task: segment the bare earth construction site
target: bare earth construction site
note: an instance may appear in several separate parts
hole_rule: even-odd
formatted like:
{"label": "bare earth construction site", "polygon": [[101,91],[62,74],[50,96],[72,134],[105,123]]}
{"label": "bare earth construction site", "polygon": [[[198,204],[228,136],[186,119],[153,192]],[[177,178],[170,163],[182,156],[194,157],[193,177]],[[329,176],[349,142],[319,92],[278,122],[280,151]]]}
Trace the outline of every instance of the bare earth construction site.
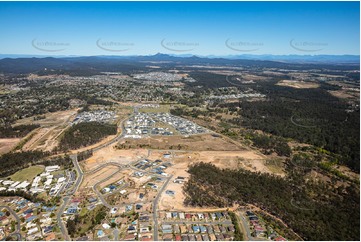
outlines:
{"label": "bare earth construction site", "polygon": [[[183,183],[187,181],[189,176],[187,169],[191,164],[201,162],[209,162],[219,167],[235,169],[242,168],[257,172],[270,172],[264,163],[266,158],[255,151],[225,139],[222,135],[204,130],[205,134],[167,135],[152,135],[147,133],[133,138],[127,137],[93,152],[91,157],[81,162],[83,174],[83,179],[78,191],[74,195],[75,197],[94,198],[107,207],[112,210],[111,214],[115,217],[133,210],[151,218],[146,220],[146,226],[140,222],[137,225],[143,228],[154,227],[153,232],[147,229],[148,233],[144,233],[142,238],[146,237],[157,240],[166,238],[168,234],[162,231],[162,226],[167,225],[159,215],[167,213],[187,213],[190,208],[184,205]],[[208,208],[192,207],[191,212],[225,211],[230,208]],[[181,224],[189,220],[185,218],[173,217]],[[125,119],[121,125],[129,124],[129,119]],[[130,229],[125,226],[119,229],[123,230]],[[123,239],[129,239],[125,232]],[[234,238],[231,231],[229,238]],[[209,221],[201,219],[202,223]],[[159,229],[155,229],[157,225]]]}

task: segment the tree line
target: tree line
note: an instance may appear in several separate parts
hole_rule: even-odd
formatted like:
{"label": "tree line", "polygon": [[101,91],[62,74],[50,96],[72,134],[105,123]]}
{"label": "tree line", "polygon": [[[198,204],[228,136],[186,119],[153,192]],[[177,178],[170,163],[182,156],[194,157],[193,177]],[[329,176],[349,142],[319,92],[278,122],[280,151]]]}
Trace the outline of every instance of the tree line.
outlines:
{"label": "tree line", "polygon": [[23,125],[13,126],[9,125],[4,127],[0,127],[0,138],[18,138],[26,136],[29,133],[33,130],[39,127],[40,127],[40,125],[34,124],[30,124],[28,125]]}
{"label": "tree line", "polygon": [[23,169],[33,165],[42,165],[46,166],[57,165],[63,166],[66,169],[71,167],[72,163],[68,155],[49,158],[44,158],[50,155],[50,153],[36,150],[35,151],[31,151],[13,152],[7,153],[0,156],[0,177],[5,177],[11,175],[16,172]]}

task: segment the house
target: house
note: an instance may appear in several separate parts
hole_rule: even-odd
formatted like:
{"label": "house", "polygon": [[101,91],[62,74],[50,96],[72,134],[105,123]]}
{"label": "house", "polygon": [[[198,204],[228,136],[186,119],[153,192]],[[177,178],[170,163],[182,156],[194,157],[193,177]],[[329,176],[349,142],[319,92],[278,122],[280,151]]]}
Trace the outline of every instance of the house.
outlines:
{"label": "house", "polygon": [[225,241],[229,241],[233,240],[233,236],[232,238],[229,234],[223,234],[224,239]]}
{"label": "house", "polygon": [[203,234],[202,236],[202,240],[205,241],[210,241],[210,240],[207,234]]}
{"label": "house", "polygon": [[180,229],[181,233],[188,233],[188,230],[186,226],[184,225],[180,225]]}
{"label": "house", "polygon": [[192,229],[194,233],[199,233],[200,231],[200,230],[199,226],[195,225],[191,227],[193,228]]}
{"label": "house", "polygon": [[46,234],[52,232],[53,228],[53,226],[45,226],[47,227],[43,227],[43,234]]}
{"label": "house", "polygon": [[228,227],[228,231],[233,232],[235,231],[234,225],[229,225]]}
{"label": "house", "polygon": [[3,225],[4,226],[9,224],[10,222],[9,218],[8,218],[4,216],[3,217],[2,221],[1,219],[0,222],[1,220],[1,225]]}
{"label": "house", "polygon": [[124,240],[127,241],[135,241],[136,240],[136,236],[133,234],[129,234],[125,236]]}
{"label": "house", "polygon": [[179,218],[182,220],[186,219],[185,218],[185,214],[182,212],[179,213]]}
{"label": "house", "polygon": [[221,232],[222,233],[226,233],[227,232],[225,227],[221,225],[220,224],[219,228]]}
{"label": "house", "polygon": [[167,234],[163,235],[163,241],[173,241],[173,235],[171,234]]}
{"label": "house", "polygon": [[51,233],[50,233],[45,237],[45,241],[55,241],[56,240],[56,236],[54,232]]}
{"label": "house", "polygon": [[28,222],[25,227],[28,229],[36,226],[36,224],[31,222]]}
{"label": "house", "polygon": [[38,232],[38,228],[36,227],[33,228],[28,230],[27,235],[30,235],[35,233]]}
{"label": "house", "polygon": [[188,235],[181,235],[181,240],[184,241],[189,241]]}
{"label": "house", "polygon": [[140,222],[148,222],[149,220],[149,216],[140,216],[139,219]]}
{"label": "house", "polygon": [[216,240],[219,241],[223,241],[224,239],[224,238],[222,234],[216,234],[215,237],[216,235]]}
{"label": "house", "polygon": [[175,241],[181,241],[182,239],[180,235],[176,235],[175,237]]}
{"label": "house", "polygon": [[111,228],[109,224],[105,223],[101,225],[103,226],[102,227],[105,229],[110,229]]}
{"label": "house", "polygon": [[97,198],[93,197],[89,197],[91,198],[88,198],[89,203],[93,203],[97,201]]}
{"label": "house", "polygon": [[204,219],[204,217],[203,213],[198,213],[198,217],[200,220]]}
{"label": "house", "polygon": [[77,208],[68,208],[66,212],[68,214],[73,214],[77,213]]}
{"label": "house", "polygon": [[199,234],[198,234],[194,237],[196,237],[196,241],[202,241],[202,236]]}
{"label": "house", "polygon": [[166,214],[166,219],[171,219],[172,217],[172,213],[168,212]]}
{"label": "house", "polygon": [[162,228],[163,233],[172,233],[173,231],[172,230],[172,226],[168,224],[164,224],[163,223]]}
{"label": "house", "polygon": [[189,236],[188,234],[189,240],[190,241],[195,241],[196,240],[195,235],[191,234]]}
{"label": "house", "polygon": [[45,167],[45,171],[48,173],[55,171],[60,169],[60,166],[58,165],[54,165],[56,166],[49,166]]}
{"label": "house", "polygon": [[37,218],[37,216],[31,216],[24,221],[29,222]]}
{"label": "house", "polygon": [[218,225],[213,225],[213,229],[215,233],[220,233],[220,230]]}
{"label": "house", "polygon": [[200,232],[202,233],[206,233],[206,231],[207,231],[205,226],[199,226]]}
{"label": "house", "polygon": [[48,217],[46,218],[44,218],[40,220],[40,223],[43,225],[50,225],[52,223],[52,219]]}
{"label": "house", "polygon": [[127,232],[130,233],[136,233],[137,231],[136,226],[132,225],[128,226]]}
{"label": "house", "polygon": [[262,227],[258,225],[257,225],[255,226],[254,227],[254,234],[256,237],[260,235],[265,233],[265,229]]}
{"label": "house", "polygon": [[140,233],[145,233],[149,232],[149,228],[147,227],[142,227],[144,228],[140,228]]}
{"label": "house", "polygon": [[211,233],[213,234],[209,234],[210,241],[216,241],[216,237],[215,234]]}
{"label": "house", "polygon": [[141,239],[141,241],[153,241],[151,235],[150,237],[146,236],[143,236]]}
{"label": "house", "polygon": [[208,233],[213,233],[213,229],[212,226],[208,225],[206,226],[207,230]]}
{"label": "house", "polygon": [[178,225],[176,223],[173,228],[173,232],[177,234],[180,233],[180,229]]}
{"label": "house", "polygon": [[258,221],[258,217],[256,216],[249,216],[249,220],[251,221],[256,220]]}
{"label": "house", "polygon": [[280,236],[276,238],[275,237],[274,241],[286,241],[286,239],[281,236]]}

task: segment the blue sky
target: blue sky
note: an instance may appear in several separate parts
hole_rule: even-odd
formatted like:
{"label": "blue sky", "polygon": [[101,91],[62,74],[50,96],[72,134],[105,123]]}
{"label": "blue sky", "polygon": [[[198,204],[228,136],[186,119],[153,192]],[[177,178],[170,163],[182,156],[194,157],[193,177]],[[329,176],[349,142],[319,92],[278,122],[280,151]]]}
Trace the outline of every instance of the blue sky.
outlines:
{"label": "blue sky", "polygon": [[146,55],[155,53],[213,55],[268,54],[359,54],[360,38],[359,2],[0,2],[0,54],[66,55]]}

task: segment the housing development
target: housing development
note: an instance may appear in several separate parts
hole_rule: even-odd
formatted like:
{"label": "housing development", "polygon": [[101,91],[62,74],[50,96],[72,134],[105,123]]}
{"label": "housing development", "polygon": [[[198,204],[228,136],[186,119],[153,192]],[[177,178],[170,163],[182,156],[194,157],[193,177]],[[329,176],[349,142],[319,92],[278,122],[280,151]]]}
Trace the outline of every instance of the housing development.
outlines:
{"label": "housing development", "polygon": [[0,1],[0,241],[356,241],[360,239],[360,3],[351,1],[320,2],[224,1],[153,1],[56,1],[46,2]]}

